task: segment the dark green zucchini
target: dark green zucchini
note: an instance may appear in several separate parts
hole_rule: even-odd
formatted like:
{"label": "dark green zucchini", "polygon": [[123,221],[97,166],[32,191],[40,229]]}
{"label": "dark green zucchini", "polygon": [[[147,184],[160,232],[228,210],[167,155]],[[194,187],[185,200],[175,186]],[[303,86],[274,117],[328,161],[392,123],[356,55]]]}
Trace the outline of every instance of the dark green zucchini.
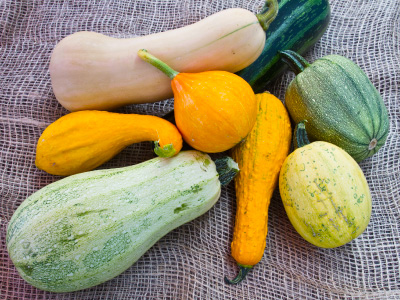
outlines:
{"label": "dark green zucchini", "polygon": [[[279,0],[279,11],[276,17],[266,32],[266,42],[263,51],[256,61],[244,69],[236,73],[248,82],[256,93],[264,92],[268,84],[282,74],[285,70],[286,66],[280,58],[278,51],[287,50],[292,50],[298,53],[303,54],[313,46],[321,37],[325,31],[328,25],[330,17],[330,8],[328,0]],[[265,6],[260,13],[262,13],[269,8]]]}

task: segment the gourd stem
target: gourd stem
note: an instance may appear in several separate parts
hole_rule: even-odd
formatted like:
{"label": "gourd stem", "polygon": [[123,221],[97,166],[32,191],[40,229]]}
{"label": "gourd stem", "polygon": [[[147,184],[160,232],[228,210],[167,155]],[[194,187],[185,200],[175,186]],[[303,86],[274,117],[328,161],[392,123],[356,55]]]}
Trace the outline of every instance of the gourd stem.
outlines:
{"label": "gourd stem", "polygon": [[233,279],[231,280],[226,277],[224,277],[224,281],[228,284],[236,284],[242,281],[245,277],[249,271],[252,267],[253,266],[246,266],[239,264],[238,263],[239,268],[239,272],[237,276]]}
{"label": "gourd stem", "polygon": [[279,7],[277,0],[266,0],[265,4],[260,13],[256,15],[257,18],[260,24],[265,32],[268,28],[270,24],[276,17],[278,13]]}
{"label": "gourd stem", "polygon": [[175,155],[176,154],[176,150],[173,145],[174,144],[168,144],[161,148],[158,141],[155,141],[154,144],[154,151],[157,156],[162,157],[171,157]]}
{"label": "gourd stem", "polygon": [[308,144],[310,144],[305,127],[305,122],[308,122],[305,120],[303,120],[296,125],[294,132],[293,140],[294,148],[296,149],[304,146]]}
{"label": "gourd stem", "polygon": [[142,49],[138,51],[138,56],[143,60],[149,63],[157,68],[165,74],[172,80],[179,72],[178,72],[174,70],[169,66],[165,63],[156,57],[151,54],[145,49]]}
{"label": "gourd stem", "polygon": [[229,184],[236,175],[238,174],[239,170],[238,164],[230,157],[226,157],[220,158],[215,160],[216,169],[219,175],[219,179],[221,183],[221,185],[225,186]]}
{"label": "gourd stem", "polygon": [[311,65],[302,57],[302,56],[295,52],[290,50],[285,50],[283,51],[278,51],[282,58],[282,59],[290,68],[296,75],[302,72],[307,67]]}

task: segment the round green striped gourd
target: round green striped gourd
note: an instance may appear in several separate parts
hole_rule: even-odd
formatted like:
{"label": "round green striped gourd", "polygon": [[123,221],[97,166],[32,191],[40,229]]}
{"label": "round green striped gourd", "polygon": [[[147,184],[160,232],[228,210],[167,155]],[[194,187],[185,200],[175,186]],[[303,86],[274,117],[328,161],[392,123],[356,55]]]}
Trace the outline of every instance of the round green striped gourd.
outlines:
{"label": "round green striped gourd", "polygon": [[347,151],[358,163],[376,153],[385,143],[389,130],[389,122],[387,110],[381,96],[361,68],[349,59],[339,55],[328,55],[316,60],[311,64],[298,54],[292,51],[282,51],[281,55],[297,75],[288,86],[285,97],[285,103],[292,119],[296,123],[307,119],[307,132],[311,140],[318,140],[330,142]]}
{"label": "round green striped gourd", "polygon": [[[362,171],[357,163],[346,151],[328,142],[318,141],[305,145],[304,140],[298,140],[299,147],[287,157],[281,168],[279,179],[279,190],[283,204],[289,219],[296,231],[306,240],[312,244],[324,248],[332,248],[341,246],[351,241],[360,235],[366,228],[369,222],[371,214],[371,197],[367,181]],[[304,129],[304,124],[299,124],[299,130]],[[302,135],[298,133],[294,136]]]}
{"label": "round green striped gourd", "polygon": [[230,168],[237,169],[237,164],[230,159],[213,162],[208,155],[195,151],[184,151],[171,158],[155,158],[136,165],[123,168],[87,172],[64,178],[41,189],[25,200],[15,212],[8,226],[6,242],[10,257],[22,277],[28,282],[39,289],[56,292],[68,292],[84,289],[97,285],[118,275],[128,268],[135,262],[160,238],[175,228],[203,214],[213,206],[220,196],[221,182],[228,182],[231,177]]}

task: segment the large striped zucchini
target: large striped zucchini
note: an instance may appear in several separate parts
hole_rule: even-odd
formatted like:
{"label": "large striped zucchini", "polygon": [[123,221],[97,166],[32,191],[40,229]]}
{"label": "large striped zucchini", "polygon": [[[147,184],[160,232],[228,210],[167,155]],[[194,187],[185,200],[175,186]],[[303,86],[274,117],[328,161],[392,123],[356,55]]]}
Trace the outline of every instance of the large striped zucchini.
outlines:
{"label": "large striped zucchini", "polygon": [[201,215],[211,208],[219,198],[222,182],[228,182],[231,174],[237,172],[237,164],[230,158],[214,163],[209,156],[197,151],[185,151],[172,158],[155,158],[137,165],[116,169],[93,171],[70,176],[44,187],[25,200],[16,211],[10,221],[6,241],[10,257],[22,277],[33,286],[47,291],[66,292],[84,289],[99,284],[116,276],[128,268],[144,254],[154,243],[171,230]]}
{"label": "large striped zucchini", "polygon": [[326,30],[330,19],[330,8],[328,0],[279,0],[279,13],[271,24],[266,32],[266,42],[263,50],[257,59],[252,64],[236,73],[248,82],[256,93],[264,92],[268,83],[275,79],[283,73],[287,67],[280,58],[278,51],[287,50],[292,50],[302,54],[308,50],[319,40]]}

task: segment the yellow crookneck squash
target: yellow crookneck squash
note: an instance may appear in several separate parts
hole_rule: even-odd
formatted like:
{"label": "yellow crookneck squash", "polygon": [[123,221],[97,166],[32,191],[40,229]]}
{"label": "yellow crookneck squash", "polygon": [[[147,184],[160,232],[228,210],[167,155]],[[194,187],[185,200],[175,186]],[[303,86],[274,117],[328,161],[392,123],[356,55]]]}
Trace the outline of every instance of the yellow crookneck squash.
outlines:
{"label": "yellow crookneck squash", "polygon": [[179,73],[157,58],[143,49],[138,52],[139,57],[156,67],[167,75],[171,80],[171,84],[174,95],[174,111],[176,124],[185,142],[195,149],[209,153],[223,152],[233,147],[244,139],[250,131],[255,123],[257,112],[257,104],[254,93],[250,85],[242,78],[232,73],[224,71],[211,71],[196,73]]}
{"label": "yellow crookneck squash", "polygon": [[268,228],[268,211],[271,197],[277,185],[279,173],[282,165],[288,154],[291,142],[292,131],[289,116],[282,102],[276,97],[269,93],[255,94],[258,102],[258,113],[255,125],[244,142],[232,149],[232,157],[238,163],[240,171],[235,180],[235,186],[237,202],[235,224],[231,252],[240,269],[236,278],[232,280],[225,278],[226,282],[230,284],[238,283],[243,280],[249,270],[260,261],[264,253]]}
{"label": "yellow crookneck squash", "polygon": [[146,141],[155,141],[154,152],[161,157],[172,157],[182,149],[182,137],[175,125],[159,117],[147,115],[114,113],[102,111],[80,111],[68,114],[60,118],[46,128],[40,137],[37,144],[35,165],[40,169],[52,174],[65,176],[92,170],[109,160],[129,145]]}

